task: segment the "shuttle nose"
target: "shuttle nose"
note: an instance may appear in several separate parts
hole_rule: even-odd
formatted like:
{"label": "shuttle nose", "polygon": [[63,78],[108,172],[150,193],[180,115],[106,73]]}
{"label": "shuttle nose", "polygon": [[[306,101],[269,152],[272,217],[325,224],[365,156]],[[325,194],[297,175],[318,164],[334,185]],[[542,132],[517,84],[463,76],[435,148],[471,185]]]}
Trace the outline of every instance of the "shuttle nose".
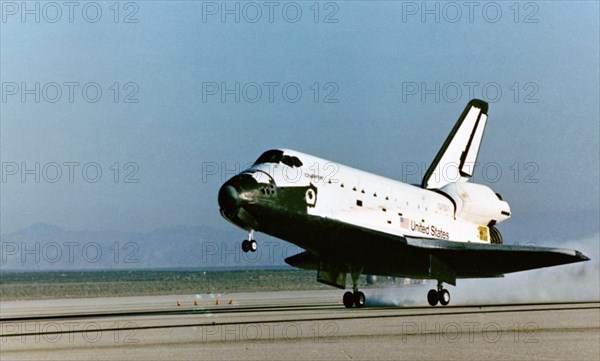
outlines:
{"label": "shuttle nose", "polygon": [[240,204],[240,198],[238,192],[233,186],[225,184],[227,185],[222,186],[219,192],[218,197],[218,201],[219,205],[222,210],[231,210],[237,208]]}
{"label": "shuttle nose", "polygon": [[218,202],[221,210],[225,212],[224,214],[233,214],[242,206],[253,201],[256,195],[258,185],[255,179],[251,175],[245,174],[241,174],[236,176],[235,176],[226,182],[220,189],[218,195]]}

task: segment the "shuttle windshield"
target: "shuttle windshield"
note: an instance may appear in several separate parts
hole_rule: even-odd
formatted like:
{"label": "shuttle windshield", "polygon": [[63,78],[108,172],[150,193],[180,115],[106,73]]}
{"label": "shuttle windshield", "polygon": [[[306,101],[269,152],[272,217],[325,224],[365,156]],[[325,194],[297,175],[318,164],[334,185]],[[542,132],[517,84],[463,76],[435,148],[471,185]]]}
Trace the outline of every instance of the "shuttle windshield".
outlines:
{"label": "shuttle windshield", "polygon": [[298,157],[294,156],[286,155],[280,150],[270,150],[265,152],[256,160],[255,165],[265,163],[282,163],[288,166],[293,167],[301,167],[303,164]]}

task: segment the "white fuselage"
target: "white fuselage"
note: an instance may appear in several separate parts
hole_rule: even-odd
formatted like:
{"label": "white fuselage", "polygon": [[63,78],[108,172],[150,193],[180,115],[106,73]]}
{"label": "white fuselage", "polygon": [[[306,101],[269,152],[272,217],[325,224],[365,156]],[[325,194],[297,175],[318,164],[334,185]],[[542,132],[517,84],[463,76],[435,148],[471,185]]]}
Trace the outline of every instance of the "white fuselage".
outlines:
{"label": "white fuselage", "polygon": [[[316,189],[316,193],[309,189],[305,197],[307,204],[307,211],[310,215],[332,219],[394,235],[465,242],[490,243],[489,221],[486,217],[473,218],[467,210],[473,207],[476,201],[477,214],[494,213],[494,223],[498,223],[510,216],[508,204],[498,199],[488,187],[469,183],[467,189],[451,189],[446,193],[443,188],[439,192],[425,189],[335,163],[295,151],[284,149],[285,154],[296,156],[302,161],[303,165],[297,169],[282,164],[266,163],[253,165],[249,170],[260,170],[269,174],[273,179],[278,187],[306,187],[312,184]],[[469,196],[470,187],[482,195],[480,201]],[[253,174],[260,183],[266,183],[267,179],[258,173]]]}

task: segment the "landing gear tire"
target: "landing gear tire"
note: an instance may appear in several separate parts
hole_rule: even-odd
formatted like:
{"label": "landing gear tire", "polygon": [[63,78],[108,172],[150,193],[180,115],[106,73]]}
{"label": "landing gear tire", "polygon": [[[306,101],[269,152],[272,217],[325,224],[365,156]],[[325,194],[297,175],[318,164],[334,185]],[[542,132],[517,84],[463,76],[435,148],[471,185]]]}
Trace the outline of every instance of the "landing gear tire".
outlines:
{"label": "landing gear tire", "polygon": [[361,308],[365,306],[366,300],[364,293],[359,291],[353,295],[354,297],[354,303],[357,308]]}
{"label": "landing gear tire", "polygon": [[346,308],[352,308],[354,304],[354,296],[352,292],[345,292],[343,296],[343,303]]}
{"label": "landing gear tire", "polygon": [[362,267],[356,268],[349,265],[347,270],[351,273],[353,287],[351,292],[346,292],[343,297],[343,303],[346,308],[350,308],[354,305],[355,307],[360,308],[364,307],[366,303],[366,298],[363,292],[358,291],[357,281],[362,272],[363,268]]}
{"label": "landing gear tire", "polygon": [[251,250],[251,241],[245,240],[243,241],[242,242],[241,247],[242,249],[245,253]]}
{"label": "landing gear tire", "polygon": [[248,239],[243,241],[241,245],[243,252],[247,253],[247,252],[251,251],[252,252],[256,252],[258,247],[257,243],[254,239],[254,230],[250,230],[248,235]]}
{"label": "landing gear tire", "polygon": [[448,305],[450,301],[450,294],[448,290],[444,289],[443,289],[438,292],[437,293],[438,299],[441,305],[444,306]]}
{"label": "landing gear tire", "polygon": [[433,289],[432,289],[428,292],[427,296],[428,304],[429,302],[430,306],[436,306],[439,300],[438,293],[439,292]]}

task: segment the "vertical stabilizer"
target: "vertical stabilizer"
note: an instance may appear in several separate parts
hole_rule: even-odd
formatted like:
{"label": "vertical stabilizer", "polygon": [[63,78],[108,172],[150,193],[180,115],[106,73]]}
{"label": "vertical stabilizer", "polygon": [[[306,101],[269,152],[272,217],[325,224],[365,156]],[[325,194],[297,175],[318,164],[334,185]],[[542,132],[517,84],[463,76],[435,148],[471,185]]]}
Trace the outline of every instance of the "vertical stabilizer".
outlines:
{"label": "vertical stabilizer", "polygon": [[488,104],[484,101],[477,99],[473,99],[468,104],[429,168],[424,177],[422,183],[422,188],[433,189],[438,189],[450,183],[461,182],[467,181],[473,174],[487,119]]}

